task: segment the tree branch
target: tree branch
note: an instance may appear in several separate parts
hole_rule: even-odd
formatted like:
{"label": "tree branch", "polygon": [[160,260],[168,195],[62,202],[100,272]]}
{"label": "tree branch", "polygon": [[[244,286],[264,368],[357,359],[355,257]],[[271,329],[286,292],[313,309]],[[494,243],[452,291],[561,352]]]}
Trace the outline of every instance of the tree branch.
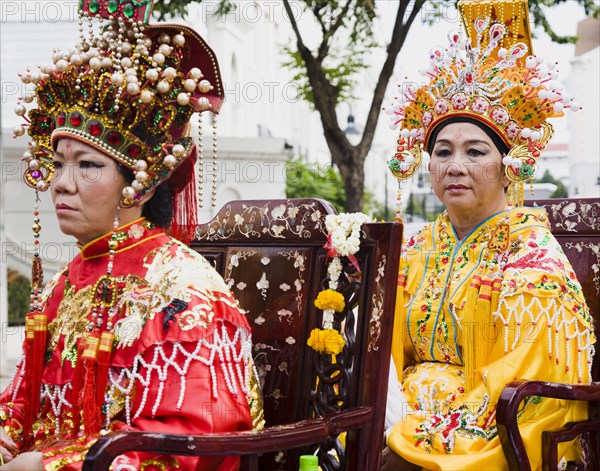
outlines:
{"label": "tree branch", "polygon": [[319,7],[316,3],[312,10],[313,14],[317,20],[321,28],[321,33],[322,31],[323,36],[325,36],[327,32],[327,28],[320,13],[323,7]]}
{"label": "tree branch", "polygon": [[290,6],[289,0],[284,0],[283,2],[286,13],[288,16],[291,25],[296,37],[297,41],[298,49],[306,63],[306,59],[304,56],[303,51],[309,52],[308,53],[312,59],[312,54],[310,50],[306,47],[304,43],[295,18]]}
{"label": "tree branch", "polygon": [[370,109],[368,113],[362,140],[358,146],[366,150],[370,149],[374,135],[378,119],[381,113],[381,108],[386,89],[394,69],[397,56],[405,41],[408,32],[418,13],[424,4],[426,0],[416,0],[409,16],[404,24],[403,20],[408,4],[412,2],[404,0],[400,2],[391,39],[387,49],[387,55],[379,76],[374,92]]}
{"label": "tree branch", "polygon": [[334,22],[328,30],[324,32],[323,38],[317,54],[317,62],[321,63],[327,55],[329,51],[329,41],[343,24],[344,23],[344,19],[348,13],[348,12],[353,0],[348,0],[343,7],[340,14],[337,17]]}
{"label": "tree branch", "polygon": [[314,104],[319,112],[324,130],[325,136],[333,134],[336,140],[340,138],[348,142],[345,136],[339,127],[335,107],[335,99],[331,84],[328,81],[320,62],[316,61],[312,53],[306,46],[303,41],[288,0],[284,0],[284,6],[297,39],[298,50],[306,66],[307,75],[313,94]]}

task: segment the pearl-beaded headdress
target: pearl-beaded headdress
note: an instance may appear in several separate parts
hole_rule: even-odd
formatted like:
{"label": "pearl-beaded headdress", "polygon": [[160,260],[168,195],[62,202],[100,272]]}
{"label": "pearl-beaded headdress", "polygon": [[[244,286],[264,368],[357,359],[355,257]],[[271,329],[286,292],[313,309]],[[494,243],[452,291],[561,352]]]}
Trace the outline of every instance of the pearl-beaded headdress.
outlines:
{"label": "pearl-beaded headdress", "polygon": [[390,126],[400,130],[395,155],[387,162],[391,171],[398,180],[408,179],[417,171],[436,127],[448,119],[459,117],[471,118],[483,123],[497,134],[510,151],[503,159],[506,174],[511,181],[518,183],[531,179],[536,169],[537,160],[553,135],[553,129],[547,118],[563,116],[565,107],[577,112],[579,108],[556,81],[558,74],[555,63],[546,63],[532,53],[527,0],[461,0],[458,6],[466,29],[448,34],[449,44],[446,48],[436,47],[431,50],[429,67],[421,72],[429,79],[427,84],[404,91],[386,111],[390,116]]}
{"label": "pearl-beaded headdress", "polygon": [[[53,173],[52,156],[57,140],[63,137],[71,137],[85,142],[110,156],[135,173],[135,180],[123,190],[122,206],[131,206],[148,191],[171,176],[186,158],[193,154],[194,143],[189,134],[189,121],[193,114],[208,111],[218,114],[224,95],[217,59],[213,52],[199,35],[189,27],[169,24],[148,25],[152,1],[128,2],[117,0],[80,0],[80,42],[72,50],[54,52],[52,64],[21,74],[23,82],[35,84],[35,93],[26,95],[14,111],[28,122],[14,129],[15,135],[22,135],[26,131],[34,139],[24,157],[30,163],[24,177],[27,184],[41,191],[46,191]],[[35,100],[38,106],[27,113],[25,105]],[[179,179],[188,180],[193,175],[182,175]],[[90,34],[84,34],[86,21]]]}

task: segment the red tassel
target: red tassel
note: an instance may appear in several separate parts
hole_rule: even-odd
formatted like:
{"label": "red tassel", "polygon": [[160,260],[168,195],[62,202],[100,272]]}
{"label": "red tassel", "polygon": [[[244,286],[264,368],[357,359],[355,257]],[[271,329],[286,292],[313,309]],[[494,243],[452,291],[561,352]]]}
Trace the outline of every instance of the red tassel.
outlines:
{"label": "red tassel", "polygon": [[32,362],[30,372],[32,390],[31,395],[32,399],[31,406],[36,412],[39,411],[40,403],[40,396],[41,380],[45,362],[45,357],[47,338],[47,316],[44,314],[34,314],[34,336],[32,350]]}
{"label": "red tassel", "polygon": [[39,314],[28,313],[26,320],[26,331],[25,356],[27,375],[29,381],[28,386],[28,394],[23,423],[23,433],[25,449],[31,445],[33,439],[32,434],[33,424],[39,412],[40,403],[41,380],[45,362],[45,355],[47,335],[47,318],[45,314]]}
{"label": "red tassel", "polygon": [[84,368],[82,357],[86,342],[86,337],[84,336],[78,340],[77,347],[77,361],[73,372],[73,376],[71,380],[71,402],[73,405],[73,430],[71,438],[73,439],[77,437],[81,422],[81,410],[80,405],[83,386]]}
{"label": "red tassel", "polygon": [[187,245],[194,237],[197,224],[198,226],[197,203],[197,194],[195,174],[196,148],[194,147],[189,157],[188,156],[176,170],[169,180],[172,186],[173,196],[173,217],[171,227],[171,235]]}
{"label": "red tassel", "polygon": [[[33,444],[33,425],[39,412],[40,405],[41,380],[45,362],[45,355],[47,336],[47,317],[39,309],[37,302],[43,281],[43,270],[40,256],[37,252],[32,259],[32,274],[31,283],[32,293],[31,310],[26,317],[26,338],[24,348],[26,376],[28,382],[25,403],[23,423],[23,449],[27,449]],[[33,213],[38,216],[37,210]]]}
{"label": "red tassel", "polygon": [[[29,312],[26,316],[26,324],[25,326],[26,336],[24,344],[24,357],[26,372],[26,378],[31,379],[31,374],[30,373],[33,362],[33,344],[35,328],[34,314]],[[32,391],[35,389],[30,385],[26,399],[27,403],[25,404],[23,422],[23,431],[24,449],[28,448],[31,443],[32,437],[31,435],[33,423],[37,412],[32,406]]]}
{"label": "red tassel", "polygon": [[101,414],[96,402],[96,368],[99,339],[98,335],[89,335],[86,340],[86,345],[81,360],[83,363],[84,375],[82,405],[83,422],[86,435],[92,435],[98,433],[101,428]]}
{"label": "red tassel", "polygon": [[97,367],[96,376],[97,380],[96,399],[97,409],[101,411],[104,404],[107,382],[108,384],[108,372],[111,358],[111,354],[114,338],[114,333],[105,331],[102,334],[100,341],[97,358]]}

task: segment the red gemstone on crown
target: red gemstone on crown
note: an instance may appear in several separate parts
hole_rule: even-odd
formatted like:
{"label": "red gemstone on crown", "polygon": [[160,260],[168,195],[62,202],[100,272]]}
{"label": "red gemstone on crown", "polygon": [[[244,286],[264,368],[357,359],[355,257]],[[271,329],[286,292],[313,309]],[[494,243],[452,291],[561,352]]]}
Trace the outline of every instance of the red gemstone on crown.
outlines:
{"label": "red gemstone on crown", "polygon": [[114,147],[117,147],[121,145],[123,141],[123,137],[118,132],[114,131],[110,131],[107,135],[106,139],[109,144]]}
{"label": "red gemstone on crown", "polygon": [[59,126],[63,126],[65,124],[66,120],[66,113],[64,112],[59,112],[57,116],[57,123]]}
{"label": "red gemstone on crown", "polygon": [[139,145],[133,144],[127,148],[127,152],[128,156],[133,158],[137,158],[141,155],[142,151],[142,149]]}
{"label": "red gemstone on crown", "polygon": [[473,76],[471,72],[467,72],[465,75],[465,79],[467,82],[468,83],[472,83],[473,81]]}
{"label": "red gemstone on crown", "polygon": [[92,136],[96,137],[97,136],[102,132],[102,128],[101,124],[97,121],[96,122],[95,120],[90,122],[88,126],[88,130]]}
{"label": "red gemstone on crown", "polygon": [[70,124],[75,127],[77,127],[81,126],[83,119],[83,118],[81,114],[82,113],[76,112],[70,115]]}

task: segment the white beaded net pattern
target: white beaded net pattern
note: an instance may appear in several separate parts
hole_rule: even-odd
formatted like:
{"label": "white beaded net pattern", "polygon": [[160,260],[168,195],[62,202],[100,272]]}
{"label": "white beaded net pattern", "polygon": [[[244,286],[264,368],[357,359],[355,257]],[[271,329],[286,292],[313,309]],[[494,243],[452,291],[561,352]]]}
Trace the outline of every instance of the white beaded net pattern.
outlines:
{"label": "white beaded net pattern", "polygon": [[[179,411],[186,397],[186,375],[195,361],[209,367],[211,379],[211,392],[214,399],[219,399],[219,388],[225,388],[234,396],[249,394],[248,384],[251,371],[251,338],[247,330],[237,327],[231,336],[225,323],[221,323],[220,328],[215,328],[211,337],[185,344],[173,342],[171,354],[167,354],[162,344],[153,345],[149,350],[151,358],[147,360],[149,353],[136,355],[130,368],[111,368],[105,398],[105,405],[109,406],[123,397],[124,417],[119,418],[129,425],[143,413],[154,416],[161,404],[163,391],[168,381],[170,388],[174,386],[173,376],[179,379],[179,393],[176,407]],[[62,385],[54,384],[42,384],[41,393],[42,403],[48,402],[54,416],[55,426],[58,431],[63,423],[65,409],[72,410],[72,404],[66,398],[67,393],[71,388],[71,381]],[[16,383],[11,380],[9,392],[15,397],[25,373],[25,362],[23,358],[14,374],[19,376]],[[158,385],[158,392],[153,403],[148,402],[148,391]],[[132,410],[136,393],[142,397],[137,410]],[[109,428],[111,417],[107,414],[105,420],[105,428]],[[218,384],[218,370],[224,379],[225,384]]]}

